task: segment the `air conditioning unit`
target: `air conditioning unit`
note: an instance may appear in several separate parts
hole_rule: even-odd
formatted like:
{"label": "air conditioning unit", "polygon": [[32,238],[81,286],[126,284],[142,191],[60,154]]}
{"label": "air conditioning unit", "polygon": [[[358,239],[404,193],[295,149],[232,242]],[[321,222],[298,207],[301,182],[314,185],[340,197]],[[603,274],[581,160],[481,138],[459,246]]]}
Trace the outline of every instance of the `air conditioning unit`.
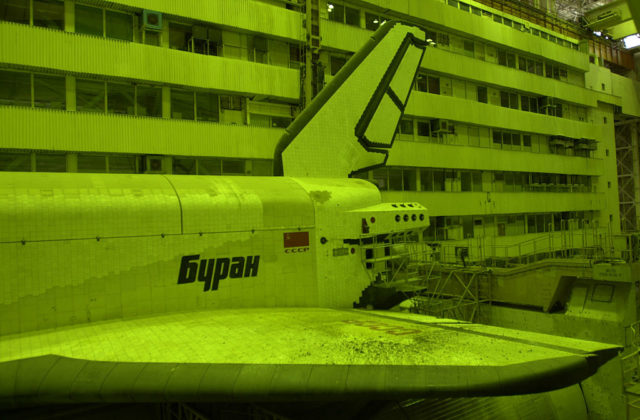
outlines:
{"label": "air conditioning unit", "polygon": [[145,165],[145,173],[153,174],[156,173],[164,173],[163,168],[163,156],[146,156]]}
{"label": "air conditioning unit", "polygon": [[447,133],[451,132],[452,126],[449,121],[440,119],[434,119],[430,121],[430,125],[431,133]]}
{"label": "air conditioning unit", "polygon": [[161,31],[163,26],[162,21],[162,13],[148,10],[143,10],[143,27],[148,30],[157,31]]}

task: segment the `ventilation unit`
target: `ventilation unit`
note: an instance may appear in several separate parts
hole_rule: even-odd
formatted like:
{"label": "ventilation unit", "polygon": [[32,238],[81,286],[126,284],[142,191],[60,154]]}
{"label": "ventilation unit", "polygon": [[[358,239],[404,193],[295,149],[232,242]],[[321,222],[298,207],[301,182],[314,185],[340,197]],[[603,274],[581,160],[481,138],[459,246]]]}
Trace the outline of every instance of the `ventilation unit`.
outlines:
{"label": "ventilation unit", "polygon": [[451,132],[452,127],[449,121],[440,119],[434,119],[430,121],[431,134],[432,133],[447,133]]}
{"label": "ventilation unit", "polygon": [[148,10],[143,10],[143,25],[145,29],[149,30],[158,31],[162,31],[162,13]]}
{"label": "ventilation unit", "polygon": [[145,173],[152,173],[150,174],[159,173],[163,173],[163,160],[162,156],[146,156],[145,163]]}

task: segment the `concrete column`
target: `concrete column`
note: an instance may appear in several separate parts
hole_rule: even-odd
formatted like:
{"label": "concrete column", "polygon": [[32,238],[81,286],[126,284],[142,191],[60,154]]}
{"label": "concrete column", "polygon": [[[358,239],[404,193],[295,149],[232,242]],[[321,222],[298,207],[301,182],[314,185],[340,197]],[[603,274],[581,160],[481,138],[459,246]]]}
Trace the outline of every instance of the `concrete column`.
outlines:
{"label": "concrete column", "polygon": [[170,119],[171,117],[171,88],[168,86],[163,86],[162,89],[162,117],[166,119]]}
{"label": "concrete column", "polygon": [[64,0],[64,12],[65,32],[75,32],[75,0]]}
{"label": "concrete column", "polygon": [[170,43],[169,42],[170,31],[169,28],[169,22],[165,19],[163,19],[163,28],[161,33],[160,34],[160,46],[165,48],[169,48]]}
{"label": "concrete column", "polygon": [[75,76],[66,75],[65,78],[66,84],[65,82],[66,88],[66,111],[76,111],[77,107],[76,106],[76,80]]}
{"label": "concrete column", "polygon": [[67,172],[78,172],[78,157],[77,153],[66,153],[66,158]]}

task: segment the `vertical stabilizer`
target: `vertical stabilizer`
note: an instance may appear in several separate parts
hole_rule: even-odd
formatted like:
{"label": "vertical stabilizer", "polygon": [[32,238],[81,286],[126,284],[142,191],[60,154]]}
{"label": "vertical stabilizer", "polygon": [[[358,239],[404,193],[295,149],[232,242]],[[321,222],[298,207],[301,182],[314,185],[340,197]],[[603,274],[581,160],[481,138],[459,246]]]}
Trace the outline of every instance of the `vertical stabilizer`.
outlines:
{"label": "vertical stabilizer", "polygon": [[371,38],[345,65],[342,69],[288,128],[277,146],[274,159],[276,175],[300,177],[346,177],[357,171],[384,165],[393,142],[398,125],[403,114],[420,64],[426,48],[425,34],[421,29],[396,22],[386,22]]}

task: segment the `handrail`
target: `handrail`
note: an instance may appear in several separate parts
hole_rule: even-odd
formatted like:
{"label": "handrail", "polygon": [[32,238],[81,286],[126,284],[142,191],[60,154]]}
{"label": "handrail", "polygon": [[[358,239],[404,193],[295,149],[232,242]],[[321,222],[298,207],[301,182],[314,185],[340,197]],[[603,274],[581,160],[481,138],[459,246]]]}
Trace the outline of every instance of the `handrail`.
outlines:
{"label": "handrail", "polygon": [[513,261],[521,263],[529,258],[547,255],[560,256],[565,257],[577,254],[583,254],[588,258],[601,257],[611,250],[607,245],[611,241],[610,234],[606,228],[589,227],[580,229],[570,229],[561,231],[547,232],[535,237],[524,240],[517,243],[500,245],[486,243],[487,238],[483,237],[473,239],[459,240],[452,244],[440,241],[429,242],[428,245],[438,244],[432,251],[434,258],[442,262],[451,262],[458,263],[462,262],[457,249],[464,247],[468,248],[464,263],[485,263],[493,259]]}

